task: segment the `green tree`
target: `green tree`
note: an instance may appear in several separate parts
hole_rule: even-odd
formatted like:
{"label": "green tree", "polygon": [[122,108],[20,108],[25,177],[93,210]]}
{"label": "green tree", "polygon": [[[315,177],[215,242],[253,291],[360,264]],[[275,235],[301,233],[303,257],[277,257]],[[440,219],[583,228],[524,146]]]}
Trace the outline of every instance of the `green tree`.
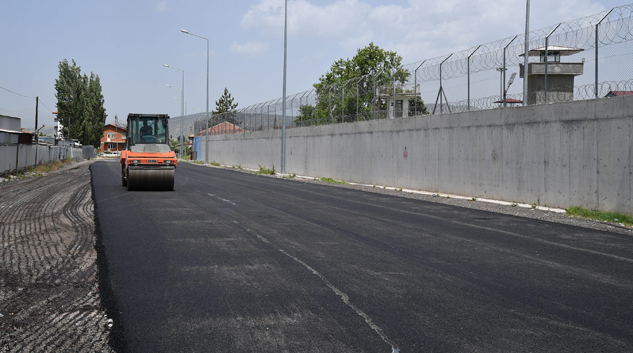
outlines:
{"label": "green tree", "polygon": [[97,147],[100,143],[100,139],[102,138],[107,116],[105,107],[104,106],[105,103],[99,76],[92,73],[91,74],[88,86],[88,94],[90,98],[91,111],[92,115],[92,121],[90,135],[90,145]]}
{"label": "green tree", "polygon": [[233,112],[235,108],[237,108],[238,104],[236,101],[234,104],[234,99],[231,95],[226,87],[225,88],[223,94],[219,99],[219,100],[215,102],[216,108],[212,111],[212,115],[220,115],[221,120],[230,122],[235,124],[235,115]]}
{"label": "green tree", "polygon": [[171,150],[177,152],[175,153],[179,153],[180,145],[180,144],[179,140],[171,138],[169,140],[169,145]]}
{"label": "green tree", "polygon": [[380,92],[387,91],[395,84],[404,84],[410,75],[409,71],[402,67],[402,57],[395,52],[382,49],[372,43],[364,48],[357,50],[357,54],[351,59],[340,59],[334,62],[329,71],[322,75],[314,86],[317,94],[316,111],[301,111],[295,122],[317,119],[325,122],[334,121],[338,122],[370,119],[374,110],[385,109],[384,101],[375,96],[376,91]]}
{"label": "green tree", "polygon": [[63,133],[66,139],[78,139],[80,144],[98,146],[104,129],[106,115],[104,105],[104,100],[99,77],[92,72],[89,77],[85,74],[81,75],[81,69],[72,59],[72,65],[65,59],[58,64],[59,76],[55,83],[58,113],[57,117],[63,128]]}
{"label": "green tree", "polygon": [[[414,116],[417,111],[418,116],[419,115],[425,115],[429,114],[429,113],[424,102],[421,97],[417,96],[415,97],[417,98],[409,98],[408,104],[409,110],[409,116]],[[416,100],[417,102],[417,108],[416,105]]]}
{"label": "green tree", "polygon": [[60,123],[63,127],[63,134],[66,139],[76,138],[76,133],[81,125],[81,115],[80,98],[83,85],[80,67],[76,65],[74,59],[71,66],[68,61],[65,59],[58,64],[59,72],[59,76],[55,83],[57,103],[57,108],[58,112],[57,117]]}

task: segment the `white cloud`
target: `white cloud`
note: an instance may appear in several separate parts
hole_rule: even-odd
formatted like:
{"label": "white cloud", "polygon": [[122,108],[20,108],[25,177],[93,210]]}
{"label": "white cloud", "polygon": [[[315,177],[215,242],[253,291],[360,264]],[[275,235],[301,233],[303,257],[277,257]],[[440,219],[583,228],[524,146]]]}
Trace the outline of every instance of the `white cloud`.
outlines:
{"label": "white cloud", "polygon": [[[355,40],[370,35],[372,31],[367,25],[366,19],[371,10],[371,5],[355,0],[338,0],[322,6],[313,4],[306,0],[289,1],[288,8],[288,30],[289,36],[304,38],[316,38],[341,43]],[[243,29],[261,29],[268,34],[278,35],[283,33],[284,15],[283,0],[262,0],[256,5],[252,6],[246,15],[242,18],[241,25]]]}
{"label": "white cloud", "polygon": [[233,42],[230,48],[230,52],[237,54],[245,54],[254,55],[263,54],[267,51],[269,46],[267,42],[248,42],[244,44],[238,44],[235,42]]}
{"label": "white cloud", "polygon": [[[373,6],[367,2],[356,0],[337,0],[328,2],[304,0],[290,0],[288,4],[288,35],[301,39],[316,39],[336,44],[348,50],[365,46],[372,41],[390,50],[397,50],[408,62],[446,54],[522,33],[525,27],[525,0],[409,0],[407,5],[392,4]],[[593,14],[604,10],[604,6],[592,0],[569,0],[562,2],[531,2],[531,29],[533,30]],[[261,0],[242,17],[241,25],[244,30],[258,29],[266,35],[280,37],[283,33],[284,0]]]}
{"label": "white cloud", "polygon": [[155,11],[160,12],[166,12],[167,10],[167,3],[166,1],[162,1],[155,7]]}

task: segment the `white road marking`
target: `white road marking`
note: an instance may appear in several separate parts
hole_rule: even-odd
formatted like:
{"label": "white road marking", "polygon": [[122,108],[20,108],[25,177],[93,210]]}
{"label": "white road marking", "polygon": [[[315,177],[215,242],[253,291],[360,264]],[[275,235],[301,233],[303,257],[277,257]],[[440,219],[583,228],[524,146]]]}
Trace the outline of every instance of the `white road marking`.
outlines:
{"label": "white road marking", "polygon": [[210,193],[208,193],[209,196],[214,197],[220,200],[231,204],[235,206],[237,206],[237,204],[229,200],[222,198]]}
{"label": "white road marking", "polygon": [[[391,353],[399,353],[399,350],[393,341],[389,339],[380,327],[375,324],[371,318],[366,313],[349,301],[349,296],[336,287],[324,276],[319,272],[298,258],[277,247],[277,250],[302,265],[318,277],[337,295],[343,300],[343,302],[365,320],[368,325],[379,335],[384,342],[390,345],[392,349]],[[256,233],[252,233],[264,242],[272,245],[272,243],[262,236]]]}

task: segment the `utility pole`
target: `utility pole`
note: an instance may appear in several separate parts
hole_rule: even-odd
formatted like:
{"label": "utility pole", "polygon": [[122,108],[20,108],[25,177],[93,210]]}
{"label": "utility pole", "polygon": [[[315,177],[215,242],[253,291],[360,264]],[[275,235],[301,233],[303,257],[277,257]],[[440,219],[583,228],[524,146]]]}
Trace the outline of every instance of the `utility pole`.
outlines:
{"label": "utility pole", "polygon": [[36,136],[35,138],[36,142],[35,161],[35,165],[37,165],[38,164],[37,159],[39,142],[38,125],[38,114],[39,98],[40,97],[36,96],[36,102],[35,121],[35,130]]}

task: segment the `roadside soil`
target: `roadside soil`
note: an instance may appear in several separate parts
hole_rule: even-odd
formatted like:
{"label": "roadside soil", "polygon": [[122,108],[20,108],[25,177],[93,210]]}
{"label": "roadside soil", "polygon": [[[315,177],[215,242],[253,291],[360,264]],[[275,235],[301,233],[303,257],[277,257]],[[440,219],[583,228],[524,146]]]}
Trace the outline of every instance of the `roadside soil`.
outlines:
{"label": "roadside soil", "polygon": [[0,352],[113,352],[109,344],[108,319],[102,307],[97,275],[97,259],[94,214],[89,166],[93,161],[71,162],[63,168],[43,176],[7,182],[0,184],[0,308]]}

